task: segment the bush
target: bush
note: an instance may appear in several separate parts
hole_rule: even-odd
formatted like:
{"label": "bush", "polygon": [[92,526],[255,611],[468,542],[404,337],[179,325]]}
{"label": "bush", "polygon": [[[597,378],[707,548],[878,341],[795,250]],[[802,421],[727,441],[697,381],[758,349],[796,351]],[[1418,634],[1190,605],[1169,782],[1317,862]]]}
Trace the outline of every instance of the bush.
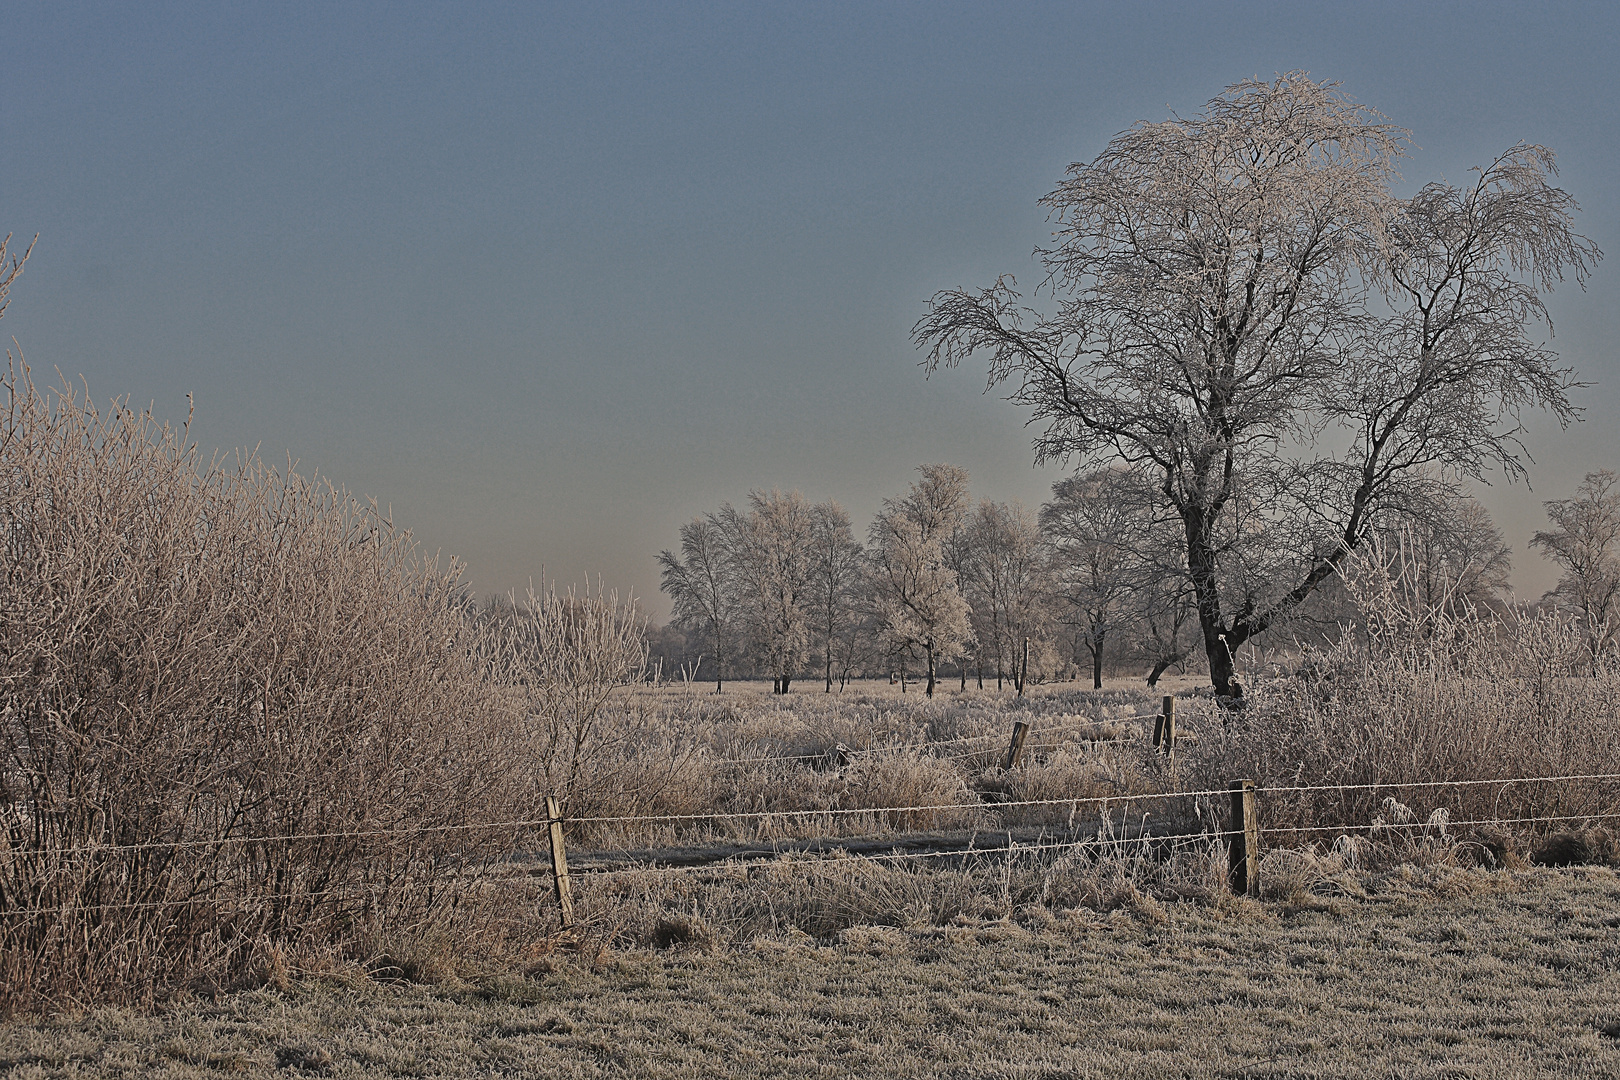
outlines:
{"label": "bush", "polygon": [[45,394],[13,370],[0,423],[0,519],[5,529],[5,570],[0,586],[0,981],[10,1005],[47,997],[131,998],[197,974],[245,975],[272,953],[347,949],[443,921],[454,899],[444,884],[476,872],[482,856],[512,850],[514,835],[477,826],[516,816],[522,717],[492,678],[454,566],[435,563],[384,516],[324,481],[268,468],[254,457],[203,464],[186,435],[116,401],[105,413],[70,387]]}
{"label": "bush", "polygon": [[1380,789],[1275,793],[1263,796],[1266,825],[1324,829],[1300,838],[1332,840],[1334,825],[1369,823],[1392,794],[1423,820],[1442,809],[1456,822],[1530,818],[1602,816],[1620,812],[1620,785],[1612,781],[1458,784],[1452,782],[1620,773],[1620,746],[1614,738],[1620,695],[1620,665],[1612,654],[1592,666],[1581,630],[1557,614],[1515,611],[1499,616],[1446,608],[1415,610],[1401,582],[1387,580],[1374,561],[1372,571],[1352,580],[1361,625],[1328,648],[1307,650],[1296,675],[1260,683],[1242,712],[1203,716],[1208,737],[1182,752],[1199,784],[1219,788],[1230,777],[1254,777],[1264,786],[1382,785]]}

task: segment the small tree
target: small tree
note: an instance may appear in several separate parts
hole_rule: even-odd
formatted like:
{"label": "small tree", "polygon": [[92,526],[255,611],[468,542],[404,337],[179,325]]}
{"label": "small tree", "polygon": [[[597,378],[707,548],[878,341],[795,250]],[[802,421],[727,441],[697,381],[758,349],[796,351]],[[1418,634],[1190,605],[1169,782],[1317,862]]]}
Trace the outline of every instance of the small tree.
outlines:
{"label": "small tree", "polygon": [[1578,613],[1586,627],[1589,649],[1595,666],[1601,651],[1615,642],[1620,626],[1620,477],[1607,469],[1587,473],[1572,499],[1546,501],[1544,505],[1555,529],[1537,532],[1531,542],[1565,570],[1562,578],[1548,596]]}
{"label": "small tree", "polygon": [[955,534],[962,591],[971,606],[975,637],[980,648],[992,651],[995,658],[998,689],[1002,681],[1005,661],[1010,659],[1015,679],[1020,677],[1019,660],[1023,641],[1033,638],[1044,647],[1050,626],[1047,609],[1052,592],[1050,551],[1033,516],[1020,504],[983,500]]}
{"label": "small tree", "polygon": [[[826,693],[832,691],[834,666],[841,654],[853,654],[858,637],[858,625],[861,620],[861,593],[864,583],[862,546],[854,539],[849,514],[834,501],[829,500],[810,507],[811,578],[806,597],[806,607],[810,611],[815,648],[822,662]],[[846,650],[841,647],[846,640],[851,647]]]}
{"label": "small tree", "polygon": [[785,694],[802,663],[811,632],[809,604],[814,581],[816,557],[813,510],[798,492],[786,494],[774,490],[768,493],[756,491],[749,494],[750,511],[744,516],[725,503],[715,518],[726,538],[746,622],[763,666],[771,672],[776,692]]}
{"label": "small tree", "polygon": [[672,619],[675,625],[707,636],[715,664],[717,693],[722,691],[732,644],[734,640],[739,607],[738,586],[726,540],[718,523],[711,516],[695,518],[680,529],[681,553],[679,558],[666,549],[657,557],[662,569],[661,589],[672,598]]}
{"label": "small tree", "polygon": [[1101,690],[1105,646],[1111,634],[1130,618],[1127,605],[1132,593],[1133,554],[1130,547],[1134,507],[1127,497],[1121,469],[1099,469],[1065,478],[1054,485],[1052,501],[1043,506],[1039,522],[1056,549],[1056,592],[1092,661],[1093,687]]}
{"label": "small tree", "polygon": [[870,555],[874,603],[887,643],[896,651],[926,660],[927,677],[926,694],[933,696],[939,658],[955,656],[972,640],[968,605],[961,593],[956,573],[949,566],[944,543],[960,524],[967,502],[967,473],[948,464],[920,466],[921,477],[902,500],[886,500],[870,531]]}

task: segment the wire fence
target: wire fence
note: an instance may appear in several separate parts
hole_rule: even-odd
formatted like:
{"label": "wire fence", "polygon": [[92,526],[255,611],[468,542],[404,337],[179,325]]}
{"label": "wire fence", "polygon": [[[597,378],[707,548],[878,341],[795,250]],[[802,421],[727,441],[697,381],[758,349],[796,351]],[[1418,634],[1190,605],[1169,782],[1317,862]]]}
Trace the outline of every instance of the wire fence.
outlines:
{"label": "wire fence", "polygon": [[[1071,796],[1037,799],[890,805],[862,807],[823,807],[745,811],[709,811],[684,814],[644,814],[538,817],[474,823],[235,836],[59,848],[9,849],[0,837],[0,857],[33,854],[65,859],[165,850],[210,849],[231,846],[273,845],[351,839],[393,839],[443,834],[535,830],[559,820],[569,825],[634,824],[655,825],[701,822],[831,818],[855,816],[999,811],[1041,807],[1115,806],[1143,802],[1231,795],[1230,787],[1087,796]],[[1620,772],[1501,778],[1373,782],[1358,784],[1310,785],[1256,785],[1255,795],[1364,791],[1368,792],[1439,788],[1620,781]],[[1451,822],[1453,826],[1569,820],[1620,815],[1568,815],[1560,816]],[[1374,826],[1349,823],[1314,826],[1262,827],[1265,832],[1302,832],[1363,829]]]}
{"label": "wire fence", "polygon": [[[239,836],[61,848],[14,848],[0,842],[0,860],[39,858],[57,865],[160,850],[216,849],[233,845],[285,845],[304,842],[367,839],[386,839],[504,830],[516,833],[561,824],[571,826],[618,824],[665,825],[678,823],[832,818],[859,815],[917,814],[972,811],[991,812],[1030,807],[1070,807],[1070,819],[1082,807],[1095,807],[1103,820],[1095,835],[1076,840],[1040,839],[991,847],[943,845],[926,851],[893,851],[854,855],[838,845],[818,854],[799,852],[819,859],[837,853],[875,863],[914,863],[925,860],[1000,857],[1125,846],[1227,841],[1239,834],[1236,820],[1225,828],[1213,821],[1197,831],[1155,835],[1143,820],[1133,834],[1124,819],[1131,805],[1171,800],[1236,798],[1241,790],[1236,782],[1229,787],[994,802],[913,804],[873,807],[829,807],[763,811],[540,817],[474,823]],[[0,920],[79,913],[152,910],[175,911],[194,906],[290,901],[313,902],[341,896],[360,901],[367,890],[359,886],[288,892],[233,894],[227,882],[185,896],[82,905],[66,900],[57,906],[0,908]],[[1376,833],[1407,835],[1472,827],[1548,826],[1618,820],[1620,811],[1579,814],[1522,814],[1453,820],[1443,814],[1427,820],[1352,822],[1310,825],[1256,825],[1256,836]],[[1620,773],[1572,773],[1559,775],[1339,784],[1254,784],[1248,789],[1255,797],[1300,794],[1401,791],[1496,786],[1620,782]],[[647,871],[658,873],[712,871],[727,864],[724,855],[702,865],[660,866],[656,860],[592,871],[601,874]],[[813,837],[804,839],[873,843],[896,838],[890,833],[849,837]],[[1121,810],[1121,833],[1113,833],[1112,814]]]}
{"label": "wire fence", "polygon": [[[834,760],[841,756],[863,756],[914,751],[931,751],[939,748],[982,743],[992,744],[989,748],[962,754],[934,755],[947,759],[957,759],[995,752],[994,744],[1007,742],[1006,734],[993,733],[983,735],[922,742],[897,743],[861,749],[840,746],[817,753],[747,757],[717,756],[709,760],[722,765],[759,764]],[[1060,724],[1031,730],[1030,737],[1069,734],[1076,736],[1075,742],[1107,743],[1133,741],[1129,736],[1088,736],[1071,724]],[[1149,713],[1099,719],[1080,718],[1098,727],[1135,721],[1156,719],[1159,714]],[[1058,749],[1062,743],[1030,744],[1029,749]]]}

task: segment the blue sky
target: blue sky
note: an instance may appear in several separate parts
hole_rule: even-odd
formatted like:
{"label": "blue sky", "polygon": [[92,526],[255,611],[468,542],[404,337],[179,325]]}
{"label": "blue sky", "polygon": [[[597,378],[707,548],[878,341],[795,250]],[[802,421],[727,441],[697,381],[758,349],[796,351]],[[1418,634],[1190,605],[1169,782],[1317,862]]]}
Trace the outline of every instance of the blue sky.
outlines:
{"label": "blue sky", "polygon": [[[976,494],[1040,503],[1059,471],[1033,469],[1023,417],[966,368],[924,380],[907,333],[935,289],[1036,273],[1030,252],[1049,232],[1035,201],[1130,122],[1192,112],[1231,81],[1301,68],[1334,80],[1414,133],[1408,181],[1456,180],[1520,138],[1553,146],[1585,234],[1613,253],[1620,216],[1620,126],[1611,83],[1620,17],[1600,4],[1204,4],[92,5],[8,3],[0,13],[7,68],[0,89],[0,231],[41,238],[2,324],[37,372],[83,376],[98,399],[125,394],[176,420],[194,395],[204,449],[258,446],[269,460],[294,459],[385,505],[430,548],[461,557],[480,592],[522,587],[530,575],[602,578],[662,606],[653,558],[691,515],[771,486],[842,500],[861,522],[924,461],[953,461],[973,473]],[[1554,294],[1555,346],[1591,387],[1579,396],[1589,420],[1568,432],[1532,416],[1533,488],[1496,486],[1481,493],[1513,543],[1519,591],[1538,595],[1556,575],[1525,548],[1544,499],[1568,495],[1584,470],[1620,466],[1616,269],[1605,262],[1588,287]]]}

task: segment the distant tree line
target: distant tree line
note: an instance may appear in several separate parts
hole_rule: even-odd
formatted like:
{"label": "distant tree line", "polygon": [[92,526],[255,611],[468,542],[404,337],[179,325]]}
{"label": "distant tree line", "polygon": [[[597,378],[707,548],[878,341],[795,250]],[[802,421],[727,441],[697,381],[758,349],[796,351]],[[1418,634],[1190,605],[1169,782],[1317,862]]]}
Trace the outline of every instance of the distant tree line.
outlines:
{"label": "distant tree line", "polygon": [[[1054,485],[1051,500],[1033,512],[1017,502],[971,498],[967,471],[947,464],[926,464],[904,494],[884,500],[862,543],[847,512],[835,501],[811,503],[797,492],[753,491],[741,507],[726,503],[681,527],[678,548],[659,553],[663,589],[673,603],[670,625],[650,629],[649,647],[663,678],[723,683],[734,678],[770,678],[777,693],[787,693],[795,680],[814,676],[826,692],[854,677],[890,674],[906,681],[914,674],[930,694],[943,676],[1001,687],[1084,674],[1099,688],[1107,668],[1129,665],[1154,685],[1165,671],[1202,659],[1197,600],[1174,507],[1141,471],[1115,466],[1074,473]],[[1366,551],[1345,572],[1373,565],[1396,571],[1415,612],[1501,608],[1509,591],[1510,550],[1482,504],[1444,485],[1435,485],[1427,499],[1411,499],[1380,517]],[[1234,597],[1258,605],[1296,568],[1321,557],[1308,536],[1283,535],[1270,517],[1236,508],[1212,534]],[[1333,635],[1355,614],[1342,586],[1331,580],[1270,636],[1283,644]],[[1581,490],[1587,502],[1600,495],[1615,503],[1612,474],[1595,474]],[[1601,513],[1549,503],[1554,520],[1601,520]],[[1602,588],[1588,584],[1563,592],[1593,598]],[[1551,534],[1538,534],[1536,543],[1552,551]]]}

